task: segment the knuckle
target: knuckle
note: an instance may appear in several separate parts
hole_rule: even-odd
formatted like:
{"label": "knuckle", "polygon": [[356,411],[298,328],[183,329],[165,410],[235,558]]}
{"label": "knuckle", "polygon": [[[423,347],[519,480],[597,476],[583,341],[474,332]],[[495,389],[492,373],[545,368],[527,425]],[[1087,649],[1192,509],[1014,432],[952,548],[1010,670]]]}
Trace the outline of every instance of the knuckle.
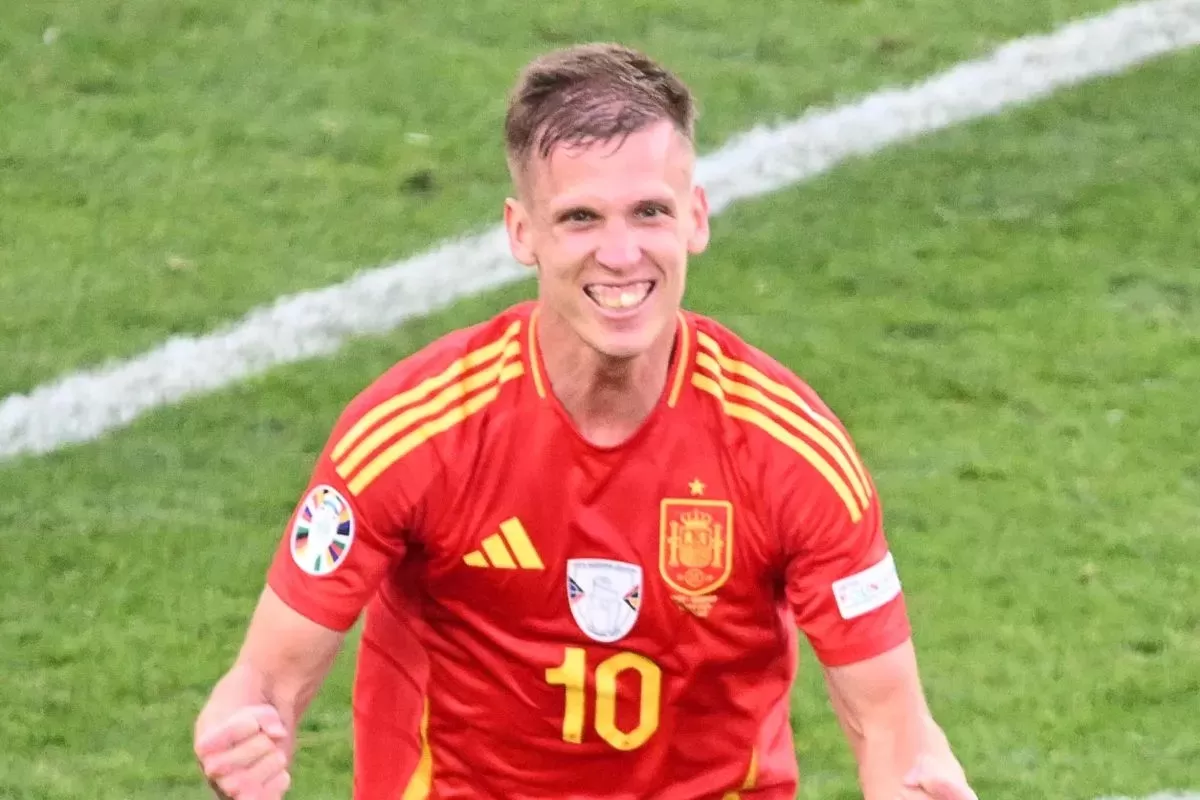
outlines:
{"label": "knuckle", "polygon": [[271,791],[270,798],[283,798],[287,792],[291,785],[291,779],[289,773],[285,772],[278,775],[271,781],[270,786]]}
{"label": "knuckle", "polygon": [[215,783],[218,790],[222,796],[235,799],[241,797],[243,786],[241,780],[236,776],[229,776],[218,780]]}
{"label": "knuckle", "polygon": [[229,776],[236,771],[238,764],[236,760],[231,753],[225,752],[209,758],[205,766],[206,774],[210,777],[217,778]]}

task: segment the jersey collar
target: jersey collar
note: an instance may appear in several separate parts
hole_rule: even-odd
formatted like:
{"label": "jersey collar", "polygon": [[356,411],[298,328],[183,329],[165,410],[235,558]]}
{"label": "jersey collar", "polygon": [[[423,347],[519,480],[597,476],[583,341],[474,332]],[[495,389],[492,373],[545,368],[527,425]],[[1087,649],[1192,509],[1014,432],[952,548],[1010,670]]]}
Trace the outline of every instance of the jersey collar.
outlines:
{"label": "jersey collar", "polygon": [[[675,345],[672,352],[672,360],[668,374],[666,401],[667,406],[673,408],[679,402],[686,384],[687,375],[694,359],[695,345],[695,335],[684,312],[681,310],[677,312],[677,328]],[[539,398],[546,399],[548,395],[548,382],[545,377],[543,360],[537,340],[537,324],[541,306],[535,305],[530,315],[527,336],[527,347],[529,355],[529,367],[534,386]]]}

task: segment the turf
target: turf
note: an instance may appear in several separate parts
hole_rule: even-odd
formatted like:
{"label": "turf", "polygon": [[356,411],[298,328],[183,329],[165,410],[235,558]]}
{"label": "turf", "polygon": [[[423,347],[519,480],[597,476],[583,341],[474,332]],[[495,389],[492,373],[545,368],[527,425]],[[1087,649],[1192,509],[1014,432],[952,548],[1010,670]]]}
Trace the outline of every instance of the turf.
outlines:
{"label": "turf", "polygon": [[[735,208],[717,220],[713,250],[694,263],[689,300],[781,358],[814,385],[848,423],[878,483],[913,614],[930,700],[985,798],[1080,800],[1200,785],[1200,605],[1200,454],[1200,270],[1200,230],[1192,221],[1200,196],[1200,117],[1193,112],[1200,56],[1191,52],[1059,95],[1048,102],[846,165],[814,182]],[[0,465],[9,498],[0,508],[7,564],[0,604],[0,675],[0,797],[19,799],[202,798],[190,751],[191,721],[212,682],[231,658],[277,537],[334,417],[348,398],[386,366],[441,333],[530,295],[526,283],[464,303],[384,337],[358,342],[335,358],[279,369],[245,385],[154,414],[94,444]],[[236,311],[243,296],[228,284],[258,245],[245,244],[211,280],[229,294],[189,319],[185,303],[126,331],[120,315],[156,295],[108,253],[83,272],[112,290],[94,303],[113,309],[62,333],[19,308],[16,326],[47,355],[45,364],[18,354],[2,377],[16,386],[85,358],[139,347],[179,319],[195,325]],[[345,657],[305,723],[294,798],[347,797],[350,752],[347,704],[351,658]],[[849,758],[808,658],[794,701],[804,799],[839,800],[856,796]],[[408,220],[408,210],[379,211],[369,183],[346,189],[361,217],[317,219],[303,206],[292,246],[318,264],[323,247],[350,268],[422,240],[365,236],[385,212]],[[95,208],[78,211],[77,223],[21,206],[23,241],[74,251],[104,231]],[[114,224],[153,230],[154,191],[91,176],[102,189],[128,192]],[[264,283],[242,287],[250,298],[336,276],[263,266]],[[923,44],[934,61],[976,43],[975,33],[946,4],[942,20],[961,32]],[[491,188],[473,202],[438,194],[445,231],[489,210]],[[878,80],[884,72],[848,69],[813,80],[813,96]],[[432,38],[468,27],[444,5],[421,20]],[[244,192],[212,189],[196,206],[217,217],[231,212]],[[831,20],[900,12],[866,4],[821,6]],[[249,190],[277,167],[250,159],[235,185]],[[731,130],[745,118],[710,99],[709,118]],[[357,3],[331,23],[334,31],[379,13]],[[1019,12],[992,4],[998,28],[1030,22]],[[484,26],[515,62],[525,47]],[[340,251],[356,230],[378,250]],[[201,21],[221,19],[220,4],[188,12]],[[52,21],[6,8],[27,27]],[[761,107],[787,107],[783,95],[761,97]],[[73,259],[42,261],[51,277]],[[833,23],[819,41],[836,51]],[[125,6],[175,18],[159,6]]]}
{"label": "turf", "polygon": [[1115,5],[1114,0],[1057,0],[1053,3],[832,0],[764,6],[731,1],[601,0],[579,10],[563,5],[421,0],[397,4],[370,0],[266,1],[247,5],[231,0],[42,0],[7,4],[0,11],[0,208],[0,296],[21,298],[0,317],[0,396],[30,389],[62,372],[145,350],[171,334],[203,332],[285,292],[321,286],[363,269],[417,252],[436,240],[495,221],[508,183],[499,149],[505,94],[519,65],[537,51],[579,40],[618,39],[647,49],[681,72],[702,96],[704,147],[710,147],[752,123],[892,83],[910,81],[1009,38]]}

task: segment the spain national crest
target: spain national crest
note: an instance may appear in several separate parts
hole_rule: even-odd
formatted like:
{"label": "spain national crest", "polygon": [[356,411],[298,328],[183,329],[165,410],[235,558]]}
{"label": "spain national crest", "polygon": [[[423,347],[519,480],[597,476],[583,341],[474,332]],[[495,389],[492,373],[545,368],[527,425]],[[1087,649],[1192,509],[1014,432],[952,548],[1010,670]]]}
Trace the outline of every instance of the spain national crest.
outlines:
{"label": "spain national crest", "polygon": [[728,501],[693,499],[663,499],[661,506],[660,539],[660,573],[670,587],[682,595],[694,597],[711,593],[724,584],[731,574],[733,562],[734,525],[732,504]]}
{"label": "spain national crest", "polygon": [[606,643],[615,642],[628,634],[636,622],[641,606],[642,584],[642,568],[638,565],[607,559],[568,559],[567,566],[568,600],[573,617],[582,631],[594,640]]}

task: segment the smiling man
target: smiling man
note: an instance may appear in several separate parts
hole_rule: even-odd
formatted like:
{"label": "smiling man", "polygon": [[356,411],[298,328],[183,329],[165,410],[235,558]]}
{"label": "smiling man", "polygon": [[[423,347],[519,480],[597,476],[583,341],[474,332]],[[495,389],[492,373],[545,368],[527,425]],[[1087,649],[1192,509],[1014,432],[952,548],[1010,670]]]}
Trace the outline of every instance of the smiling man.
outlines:
{"label": "smiling man", "polygon": [[588,45],[550,53],[526,67],[512,96],[506,123],[507,155],[516,191],[504,208],[512,253],[538,275],[538,298],[442,339],[399,363],[354,400],[336,424],[279,549],[237,662],[215,690],[196,724],[196,752],[217,794],[235,798],[278,798],[288,789],[295,728],[353,623],[369,605],[356,685],[356,798],[392,798],[794,798],[798,779],[789,716],[798,630],[808,638],[823,666],[834,707],[853,749],[866,800],[975,797],[924,699],[897,570],[883,533],[879,496],[845,428],[803,380],[711,319],[682,310],[689,256],[703,252],[709,240],[707,199],[694,180],[693,97],[677,78],[641,54],[613,45]]}

